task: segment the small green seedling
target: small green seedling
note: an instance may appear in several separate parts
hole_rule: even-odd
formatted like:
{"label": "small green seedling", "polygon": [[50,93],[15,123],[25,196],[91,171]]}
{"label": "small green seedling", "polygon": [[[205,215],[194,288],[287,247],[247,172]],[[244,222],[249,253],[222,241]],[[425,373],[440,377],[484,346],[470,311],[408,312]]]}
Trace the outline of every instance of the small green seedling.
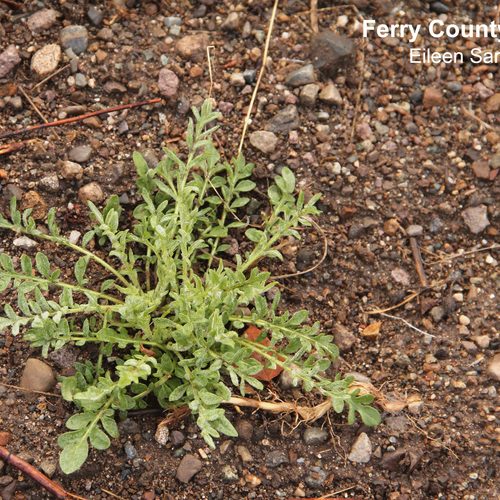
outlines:
{"label": "small green seedling", "polygon": [[[132,155],[137,171],[137,188],[143,201],[134,208],[132,222],[126,227],[120,223],[121,208],[115,195],[102,211],[89,203],[95,224],[78,246],[60,234],[53,208],[47,216],[48,231],[38,228],[28,209],[21,213],[12,201],[9,220],[0,216],[0,227],[66,247],[80,255],[74,268],[74,279],[63,280],[61,270],[56,268],[41,251],[33,259],[23,254],[18,265],[5,253],[0,254],[0,293],[11,287],[17,294],[17,304],[6,304],[0,322],[0,331],[10,328],[14,336],[22,330],[32,346],[41,348],[43,356],[67,344],[99,346],[95,357],[76,365],[76,374],[62,378],[62,396],[78,410],[65,424],[69,431],[59,437],[61,469],[66,473],[76,472],[86,460],[90,447],[103,451],[119,433],[114,417],[148,405],[154,397],[165,410],[187,405],[196,419],[203,438],[213,448],[219,435],[237,436],[221,405],[238,389],[244,395],[247,384],[261,391],[263,383],[254,376],[264,367],[253,355],[259,354],[268,367],[289,370],[306,391],[315,391],[330,399],[335,413],[348,407],[348,421],[352,423],[357,412],[366,425],[377,425],[380,415],[371,405],[373,398],[350,388],[352,378],[328,378],[324,373],[339,353],[330,336],[321,333],[319,324],[306,325],[307,311],[278,314],[279,293],[270,304],[264,294],[274,286],[269,274],[257,268],[263,258],[282,258],[278,245],[284,237],[300,238],[297,228],[310,225],[310,218],[318,213],[316,195],[306,202],[302,192],[295,196],[296,187],[294,173],[285,167],[268,190],[269,205],[259,227],[250,226],[241,211],[249,202],[255,183],[250,179],[253,167],[241,155],[229,162],[222,161],[212,141],[213,123],[218,117],[207,100],[188,124],[186,138],[188,154],[184,160],[169,149],[156,167],[151,169],[139,153]],[[241,333],[252,324],[270,338],[269,345],[251,340]],[[248,250],[237,254],[228,263],[229,235],[236,235]],[[94,246],[108,252],[106,260],[91,250]]]}

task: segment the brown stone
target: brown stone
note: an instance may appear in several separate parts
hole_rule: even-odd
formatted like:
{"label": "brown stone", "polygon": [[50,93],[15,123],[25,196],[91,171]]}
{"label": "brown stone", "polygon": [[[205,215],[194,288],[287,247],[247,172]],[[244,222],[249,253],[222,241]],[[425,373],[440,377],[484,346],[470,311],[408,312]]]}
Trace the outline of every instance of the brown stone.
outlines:
{"label": "brown stone", "polygon": [[182,57],[196,61],[201,61],[205,56],[206,46],[210,43],[207,35],[203,33],[198,34],[188,35],[180,39],[176,44],[176,48],[179,53]]}
{"label": "brown stone", "polygon": [[436,106],[440,106],[444,104],[445,100],[441,90],[434,87],[427,87],[424,92],[423,101],[424,108],[428,108]]}
{"label": "brown stone", "polygon": [[492,113],[496,112],[500,110],[500,93],[496,93],[487,100],[485,106],[485,111],[488,113]]}
{"label": "brown stone", "polygon": [[32,215],[34,219],[38,220],[42,219],[46,216],[47,212],[47,205],[45,201],[41,195],[36,191],[29,191],[23,195],[21,205],[21,209],[23,210],[31,208],[32,210]]}
{"label": "brown stone", "polygon": [[489,180],[490,178],[490,169],[487,161],[483,160],[477,160],[479,161],[475,161],[472,165],[472,169],[475,176],[480,179]]}

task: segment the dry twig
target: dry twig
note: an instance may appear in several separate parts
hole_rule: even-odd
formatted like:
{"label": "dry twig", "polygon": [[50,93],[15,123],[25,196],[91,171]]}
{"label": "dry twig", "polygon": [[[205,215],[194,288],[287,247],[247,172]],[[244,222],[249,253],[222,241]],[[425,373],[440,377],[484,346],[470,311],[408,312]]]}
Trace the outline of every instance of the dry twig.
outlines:
{"label": "dry twig", "polygon": [[0,134],[0,139],[7,138],[20,135],[31,132],[36,130],[59,126],[71,123],[82,121],[87,118],[104,114],[147,105],[161,102],[162,98],[155,98],[147,101],[143,101],[135,103],[120,105],[88,113],[81,115],[52,122],[35,125],[21,129]]}
{"label": "dry twig", "polygon": [[319,33],[318,11],[318,0],[311,0],[310,5],[310,10],[311,28],[314,33]]}
{"label": "dry twig", "polygon": [[415,237],[410,237],[410,245],[412,252],[415,264],[416,269],[419,279],[421,286],[427,288],[429,284],[424,268],[422,259],[418,244],[418,243]]}

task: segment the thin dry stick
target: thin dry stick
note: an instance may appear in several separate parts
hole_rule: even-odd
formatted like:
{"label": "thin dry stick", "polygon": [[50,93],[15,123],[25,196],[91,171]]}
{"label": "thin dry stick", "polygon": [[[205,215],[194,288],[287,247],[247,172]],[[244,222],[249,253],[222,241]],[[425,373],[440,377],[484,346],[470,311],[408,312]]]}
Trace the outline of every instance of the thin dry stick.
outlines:
{"label": "thin dry stick", "polygon": [[52,78],[71,66],[68,64],[60,68],[44,79],[39,82],[35,85],[33,87],[31,90],[33,91],[34,90],[48,81],[52,79]]}
{"label": "thin dry stick", "polygon": [[7,448],[0,446],[0,458],[19,470],[39,484],[43,488],[53,494],[57,499],[68,499],[71,495],[58,484],[47,477],[41,472],[27,462],[10,452]]}
{"label": "thin dry stick", "polygon": [[428,287],[429,284],[426,275],[418,243],[415,237],[410,237],[410,244],[416,269],[419,279],[420,283],[422,287]]}
{"label": "thin dry stick", "polygon": [[22,86],[19,86],[19,89],[23,95],[39,116],[45,123],[48,123],[48,121],[26,92],[25,91]]}
{"label": "thin dry stick", "polygon": [[310,5],[310,10],[311,28],[314,33],[319,33],[318,12],[318,0],[311,0]]}
{"label": "thin dry stick", "polygon": [[454,254],[450,256],[446,257],[430,263],[430,265],[435,265],[444,262],[456,259],[462,257],[490,250],[495,250],[500,249],[500,245],[496,244],[495,244],[488,247],[483,247],[478,249],[465,252],[461,253]]}
{"label": "thin dry stick", "polygon": [[402,301],[395,305],[384,309],[379,309],[368,311],[366,311],[366,314],[371,315],[377,314],[381,314],[398,308],[402,306],[411,301],[420,295],[423,291],[423,290],[420,291],[411,293],[411,294]]}
{"label": "thin dry stick", "polygon": [[213,76],[211,60],[210,49],[215,49],[215,46],[211,45],[206,48],[208,64],[209,77],[210,81],[209,94],[209,98],[210,98],[212,94],[213,84]]}
{"label": "thin dry stick", "polygon": [[466,107],[462,105],[461,108],[462,112],[468,117],[473,119],[479,122],[481,128],[483,127],[490,130],[494,130],[497,128],[493,126],[484,121],[475,115],[471,109],[467,109]]}
{"label": "thin dry stick", "polygon": [[160,98],[155,98],[150,100],[135,103],[120,105],[97,111],[91,112],[73,117],[42,124],[30,126],[25,128],[0,134],[0,139],[16,136],[31,132],[36,130],[59,126],[77,122],[84,120],[90,117],[96,116],[107,113],[124,110],[146,105],[158,103],[163,100]]}
{"label": "thin dry stick", "polygon": [[46,392],[29,389],[14,385],[1,382],[0,381],[0,386],[1,386],[13,389],[19,391],[33,393],[42,395],[47,396],[61,398],[61,396],[57,394]]}
{"label": "thin dry stick", "polygon": [[25,141],[21,142],[9,143],[4,145],[0,145],[0,155],[8,154],[16,151],[24,147],[27,141]]}
{"label": "thin dry stick", "polygon": [[431,337],[435,338],[435,335],[433,335],[413,325],[403,318],[398,316],[391,315],[384,313],[379,313],[379,315],[392,319],[398,320],[403,322],[405,325],[418,332]]}
{"label": "thin dry stick", "polygon": [[312,221],[311,222],[313,225],[321,235],[323,239],[323,252],[320,260],[311,267],[305,270],[294,273],[286,274],[275,276],[271,276],[270,279],[275,280],[293,277],[301,275],[306,274],[313,271],[317,268],[323,263],[326,258],[328,254],[328,241],[326,235],[320,226],[316,222]]}
{"label": "thin dry stick", "polygon": [[269,26],[266,37],[262,59],[262,63],[258,78],[251,98],[246,117],[245,118],[241,137],[238,149],[238,155],[240,155],[242,151],[244,141],[248,127],[251,121],[250,118],[261,81],[265,70],[268,52],[269,50],[271,36],[278,6],[280,0],[275,0],[272,11]]}
{"label": "thin dry stick", "polygon": [[118,495],[106,489],[102,488],[101,489],[102,491],[111,496],[115,498],[117,498],[121,500],[126,500],[125,498]]}

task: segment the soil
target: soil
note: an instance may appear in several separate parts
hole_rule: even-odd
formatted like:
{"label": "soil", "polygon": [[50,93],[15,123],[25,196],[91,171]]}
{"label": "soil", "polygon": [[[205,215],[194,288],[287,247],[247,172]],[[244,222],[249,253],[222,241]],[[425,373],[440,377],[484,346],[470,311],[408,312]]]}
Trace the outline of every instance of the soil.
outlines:
{"label": "soil", "polygon": [[[257,165],[256,176],[262,189],[283,165],[291,166],[306,193],[323,192],[319,224],[328,241],[328,257],[310,273],[280,280],[286,309],[306,308],[335,337],[343,352],[337,370],[365,376],[388,396],[415,397],[422,401],[396,413],[383,413],[383,423],[374,429],[346,425],[345,417],[331,416],[314,424],[329,431],[325,442],[313,445],[304,443],[304,425],[296,425],[293,417],[229,410],[230,419],[246,432],[238,439],[219,440],[217,450],[208,450],[189,417],[175,426],[187,438],[184,444],[161,446],[153,439],[159,414],[134,415],[121,424],[122,434],[106,452],[94,452],[81,470],[67,477],[55,466],[59,451],[56,441],[73,409],[56,396],[26,395],[12,387],[0,386],[0,430],[10,433],[9,449],[42,468],[69,491],[90,499],[208,498],[213,499],[317,497],[341,490],[335,497],[376,499],[498,498],[498,422],[496,418],[498,382],[490,366],[499,347],[496,285],[498,206],[499,133],[498,128],[498,64],[409,64],[409,43],[401,38],[370,38],[365,45],[354,32],[355,10],[344,6],[318,11],[320,27],[356,38],[358,50],[331,79],[341,94],[337,104],[331,104],[285,84],[288,73],[310,62],[311,27],[308,1],[291,0],[280,3],[270,47],[270,60],[261,84],[249,133],[264,129],[270,119],[287,106],[297,106],[299,123],[295,129],[277,133],[277,145],[261,153],[246,141],[245,155]],[[180,149],[190,106],[200,104],[211,93],[223,116],[216,139],[227,157],[236,152],[255,77],[249,74],[247,83],[233,74],[260,68],[263,43],[272,7],[271,1],[131,2],[117,10],[117,2],[65,0],[38,2],[0,2],[0,53],[14,43],[22,61],[0,81],[0,133],[42,122],[34,107],[48,120],[161,96],[157,78],[162,67],[172,70],[179,80],[163,103],[136,108],[22,137],[30,140],[22,149],[0,157],[0,194],[3,212],[11,195],[55,208],[65,234],[91,226],[86,208],[78,189],[95,181],[106,196],[117,193],[130,211],[136,201],[131,153],[139,149],[153,160],[165,145]],[[397,6],[385,1],[357,2],[361,15],[381,23],[425,24],[446,8],[449,22],[488,23],[498,15],[495,0],[426,2],[411,0]],[[71,23],[88,29],[88,47],[73,64],[64,50],[59,72],[46,82],[29,66],[33,52],[49,44],[60,43],[60,30]],[[2,384],[18,385],[27,358],[42,356],[19,338],[7,334],[0,339],[0,375]],[[309,230],[300,246],[288,245],[284,264],[272,270],[281,275],[307,269],[320,260],[324,243],[320,233]],[[39,486],[13,468],[0,462],[2,498],[37,499],[50,497]],[[212,46],[213,86],[204,52],[191,59],[175,45],[186,36],[205,34]],[[79,145],[91,145],[90,159],[81,161],[83,178],[63,179],[60,164]],[[185,452],[198,456],[204,466],[187,484],[177,481],[175,472]],[[361,432],[367,432],[373,450],[368,463],[351,462],[347,455]],[[44,6],[60,13],[51,25],[32,34],[25,20]],[[429,286],[423,287],[414,263],[406,229],[412,226],[420,249]],[[69,275],[74,256],[46,245],[40,245]],[[48,361],[58,374],[65,373],[80,353],[68,350],[62,358]],[[477,46],[488,47],[487,40],[447,40],[448,47],[466,52]],[[0,249],[14,256],[21,255],[10,234],[1,232]],[[285,391],[276,380],[268,389],[286,401],[301,396],[297,390]],[[420,294],[384,315],[369,315],[368,311],[396,306],[414,291]],[[471,208],[489,219],[480,228],[463,213]],[[269,455],[283,450],[287,463],[271,468]],[[96,26],[86,13],[91,5],[104,15]],[[366,336],[366,326],[381,320],[379,334]],[[316,82],[322,90],[329,82],[327,74],[316,73]],[[444,46],[443,40],[424,38],[433,49]],[[252,458],[243,463],[240,446],[245,446]],[[224,22],[232,11],[238,12],[239,21]],[[319,2],[319,8],[335,6],[337,2]],[[15,300],[8,292],[2,302]]]}

